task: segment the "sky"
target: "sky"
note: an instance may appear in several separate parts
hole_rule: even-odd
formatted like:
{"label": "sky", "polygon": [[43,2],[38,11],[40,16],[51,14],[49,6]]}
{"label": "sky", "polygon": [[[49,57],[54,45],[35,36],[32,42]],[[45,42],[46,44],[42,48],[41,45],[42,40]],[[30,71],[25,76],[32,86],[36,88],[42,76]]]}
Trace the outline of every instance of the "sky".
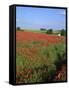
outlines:
{"label": "sky", "polygon": [[65,9],[60,9],[46,8],[41,8],[27,7],[17,6],[16,9],[16,27],[19,27],[23,29],[28,29],[37,30],[35,29],[39,30],[38,29],[40,30],[40,28],[50,29],[57,30],[66,29],[66,25],[65,27],[66,23],[66,13]]}

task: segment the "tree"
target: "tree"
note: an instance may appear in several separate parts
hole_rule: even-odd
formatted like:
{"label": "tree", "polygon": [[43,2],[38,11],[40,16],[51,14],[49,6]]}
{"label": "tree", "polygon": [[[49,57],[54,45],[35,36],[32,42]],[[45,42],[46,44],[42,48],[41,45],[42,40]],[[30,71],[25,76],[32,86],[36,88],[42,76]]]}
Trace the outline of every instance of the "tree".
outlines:
{"label": "tree", "polygon": [[63,28],[61,31],[61,36],[65,36],[66,32]]}
{"label": "tree", "polygon": [[52,34],[53,32],[53,30],[52,29],[48,29],[47,32],[47,34]]}
{"label": "tree", "polygon": [[40,28],[41,31],[45,31],[47,29],[43,28]]}
{"label": "tree", "polygon": [[17,27],[17,30],[20,30],[20,27]]}

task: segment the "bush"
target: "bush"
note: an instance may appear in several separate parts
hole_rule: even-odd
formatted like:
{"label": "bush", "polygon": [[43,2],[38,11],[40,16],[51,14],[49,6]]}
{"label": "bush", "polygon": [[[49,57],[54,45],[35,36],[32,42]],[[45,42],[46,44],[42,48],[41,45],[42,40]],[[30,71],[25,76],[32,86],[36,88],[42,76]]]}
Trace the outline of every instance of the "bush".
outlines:
{"label": "bush", "polygon": [[52,34],[53,32],[52,28],[51,30],[50,28],[49,31],[48,29],[46,33],[48,34]]}
{"label": "bush", "polygon": [[20,30],[20,27],[17,27],[17,30]]}
{"label": "bush", "polygon": [[47,29],[43,28],[40,28],[41,31],[45,31]]}
{"label": "bush", "polygon": [[65,36],[66,32],[63,28],[61,31],[61,36]]}

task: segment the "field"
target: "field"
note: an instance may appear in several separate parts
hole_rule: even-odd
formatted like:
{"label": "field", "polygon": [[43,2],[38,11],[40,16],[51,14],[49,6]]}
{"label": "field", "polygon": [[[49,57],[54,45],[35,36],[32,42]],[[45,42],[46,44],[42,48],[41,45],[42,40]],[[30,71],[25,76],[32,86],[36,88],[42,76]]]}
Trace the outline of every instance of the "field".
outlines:
{"label": "field", "polygon": [[17,84],[22,83],[33,83],[44,82],[48,83],[46,82],[64,81],[66,80],[66,40],[65,36],[50,35],[43,33],[39,32],[38,34],[37,32],[35,33],[31,31],[23,31],[19,30],[21,31],[16,31],[16,82]]}

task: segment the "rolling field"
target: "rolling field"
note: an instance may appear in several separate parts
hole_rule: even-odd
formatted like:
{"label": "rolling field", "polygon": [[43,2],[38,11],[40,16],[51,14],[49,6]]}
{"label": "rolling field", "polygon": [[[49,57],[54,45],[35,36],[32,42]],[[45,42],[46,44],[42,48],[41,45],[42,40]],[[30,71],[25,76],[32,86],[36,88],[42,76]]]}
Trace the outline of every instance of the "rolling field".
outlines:
{"label": "rolling field", "polygon": [[[16,83],[31,83],[46,82],[46,83],[48,82],[61,81],[65,81],[66,79],[66,62],[65,64],[66,60],[66,38],[63,36],[55,36],[42,33],[37,33],[31,32],[25,31],[27,32],[20,31],[16,31]],[[58,65],[60,69],[58,71]]]}

